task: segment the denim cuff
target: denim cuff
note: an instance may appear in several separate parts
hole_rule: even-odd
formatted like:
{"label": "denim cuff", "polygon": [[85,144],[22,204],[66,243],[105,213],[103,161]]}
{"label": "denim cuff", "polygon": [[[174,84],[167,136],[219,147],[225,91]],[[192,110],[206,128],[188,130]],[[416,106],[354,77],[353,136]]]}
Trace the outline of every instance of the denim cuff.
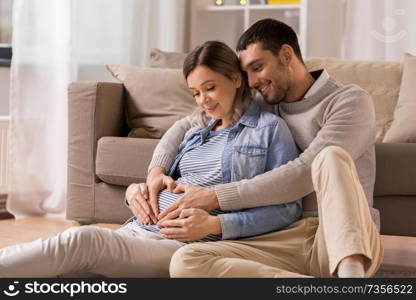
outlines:
{"label": "denim cuff", "polygon": [[241,226],[238,216],[235,214],[229,214],[225,213],[223,214],[219,214],[218,216],[220,220],[222,233],[222,239],[233,239],[241,237],[241,231],[240,233]]}

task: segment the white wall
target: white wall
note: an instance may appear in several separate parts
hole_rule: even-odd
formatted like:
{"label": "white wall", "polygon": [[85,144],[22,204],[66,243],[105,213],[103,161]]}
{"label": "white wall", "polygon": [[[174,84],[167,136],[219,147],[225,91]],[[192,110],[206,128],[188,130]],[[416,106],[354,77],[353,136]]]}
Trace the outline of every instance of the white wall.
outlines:
{"label": "white wall", "polygon": [[[344,12],[345,4],[345,0],[302,0],[307,1],[306,10],[306,35],[306,53],[302,53],[305,58],[316,57],[342,57],[343,45]],[[244,15],[243,11],[210,12],[204,11],[205,7],[213,4],[213,0],[200,0],[191,2],[191,24],[189,50],[206,40],[217,39],[227,42],[231,47],[235,47],[238,37],[243,33],[244,25]],[[289,17],[282,11],[265,10],[263,11],[252,11],[250,21],[250,25],[259,19],[268,17],[275,18],[287,23],[295,29],[295,31],[300,31],[295,17]]]}
{"label": "white wall", "polygon": [[0,116],[3,115],[9,115],[9,92],[10,72],[10,68],[4,67],[0,67]]}
{"label": "white wall", "polygon": [[215,3],[211,0],[199,0],[197,1],[191,1],[190,14],[191,21],[190,24],[190,37],[188,51],[208,40],[219,40],[227,43],[230,47],[234,48],[239,36],[242,34],[244,25],[243,22],[243,11],[209,12],[205,10],[206,7]]}
{"label": "white wall", "polygon": [[306,57],[333,57],[350,60],[385,60],[400,61],[405,52],[416,53],[416,21],[415,17],[416,7],[416,1],[412,0],[307,0],[307,50]]}
{"label": "white wall", "polygon": [[345,2],[342,0],[308,0],[307,11],[307,27],[306,33],[307,45],[307,52],[303,55],[307,58],[316,57],[332,57],[341,58],[343,49],[343,37],[344,11]]}
{"label": "white wall", "polygon": [[[208,11],[206,8],[215,4],[213,0],[200,0],[196,1],[191,1],[190,10],[191,17],[190,28],[190,33],[189,50],[202,43],[208,40],[219,40],[228,44],[231,48],[235,48],[237,43],[238,39],[245,30],[245,26],[249,26],[261,19],[268,18],[274,18],[284,22],[293,27],[296,32],[299,32],[299,20],[298,13],[294,11],[274,10],[269,9],[263,10],[250,10],[247,24],[245,24],[245,14],[243,10]],[[226,0],[225,4],[238,4],[238,0]],[[253,0],[253,3],[260,2]]]}

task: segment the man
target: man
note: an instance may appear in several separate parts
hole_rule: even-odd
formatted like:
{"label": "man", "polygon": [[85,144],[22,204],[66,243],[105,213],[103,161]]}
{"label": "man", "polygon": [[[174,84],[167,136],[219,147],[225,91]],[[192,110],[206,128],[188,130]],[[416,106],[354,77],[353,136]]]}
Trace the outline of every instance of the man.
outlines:
{"label": "man", "polygon": [[[268,104],[278,104],[278,112],[286,121],[302,154],[296,159],[285,165],[251,179],[216,186],[210,189],[186,185],[176,186],[176,191],[184,191],[185,195],[161,214],[157,211],[156,198],[158,190],[165,186],[173,186],[172,182],[162,174],[173,159],[179,142],[190,125],[186,118],[177,122],[165,135],[155,151],[149,170],[148,184],[150,196],[149,202],[142,205],[141,213],[154,220],[158,219],[161,226],[169,219],[177,218],[183,208],[196,207],[209,211],[214,209],[233,210],[289,202],[302,197],[318,205],[312,217],[304,212],[304,218],[280,231],[240,240],[201,244],[196,243],[185,246],[175,253],[171,261],[170,272],[173,277],[277,277],[307,276],[328,277],[368,277],[374,275],[381,263],[383,251],[379,233],[378,212],[372,208],[372,197],[375,178],[375,155],[374,151],[375,119],[371,97],[364,91],[355,85],[345,86],[338,83],[324,70],[309,73],[304,65],[295,32],[284,23],[269,18],[254,24],[240,37],[237,48],[243,70],[247,73],[249,85],[259,91]],[[143,195],[148,193],[144,184],[141,188]]]}

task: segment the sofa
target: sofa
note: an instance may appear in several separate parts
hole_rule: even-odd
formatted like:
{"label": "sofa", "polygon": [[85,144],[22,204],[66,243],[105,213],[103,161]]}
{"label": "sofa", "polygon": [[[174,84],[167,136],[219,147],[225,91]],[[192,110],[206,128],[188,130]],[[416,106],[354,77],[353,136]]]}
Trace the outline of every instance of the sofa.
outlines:
{"label": "sofa", "polygon": [[[159,140],[158,138],[130,137],[131,123],[126,120],[132,91],[124,81],[119,83],[109,82],[74,82],[68,88],[69,110],[68,171],[67,219],[76,221],[81,224],[102,223],[116,223],[121,224],[132,214],[124,204],[124,191],[130,183],[145,181],[152,152]],[[393,142],[385,140],[390,128],[394,125],[399,98],[401,97],[402,81],[404,71],[403,62],[368,62],[346,61],[324,58],[306,60],[307,67],[311,70],[325,67],[332,76],[344,84],[355,83],[364,88],[373,96],[377,120],[376,153],[376,180],[374,194],[374,207],[380,211],[381,232],[385,248],[385,257],[381,268],[376,277],[416,277],[416,219],[414,215],[416,208],[416,142]],[[304,201],[304,212],[316,209],[316,203]]]}

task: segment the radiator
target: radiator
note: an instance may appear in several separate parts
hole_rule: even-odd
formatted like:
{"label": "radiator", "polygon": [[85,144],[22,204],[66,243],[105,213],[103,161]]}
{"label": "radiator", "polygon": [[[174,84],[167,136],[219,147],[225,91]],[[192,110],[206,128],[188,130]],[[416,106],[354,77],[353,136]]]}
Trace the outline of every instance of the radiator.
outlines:
{"label": "radiator", "polygon": [[7,154],[8,149],[7,145],[8,141],[8,133],[9,121],[9,117],[0,116],[0,195],[3,194],[7,194],[8,190],[8,152]]}

